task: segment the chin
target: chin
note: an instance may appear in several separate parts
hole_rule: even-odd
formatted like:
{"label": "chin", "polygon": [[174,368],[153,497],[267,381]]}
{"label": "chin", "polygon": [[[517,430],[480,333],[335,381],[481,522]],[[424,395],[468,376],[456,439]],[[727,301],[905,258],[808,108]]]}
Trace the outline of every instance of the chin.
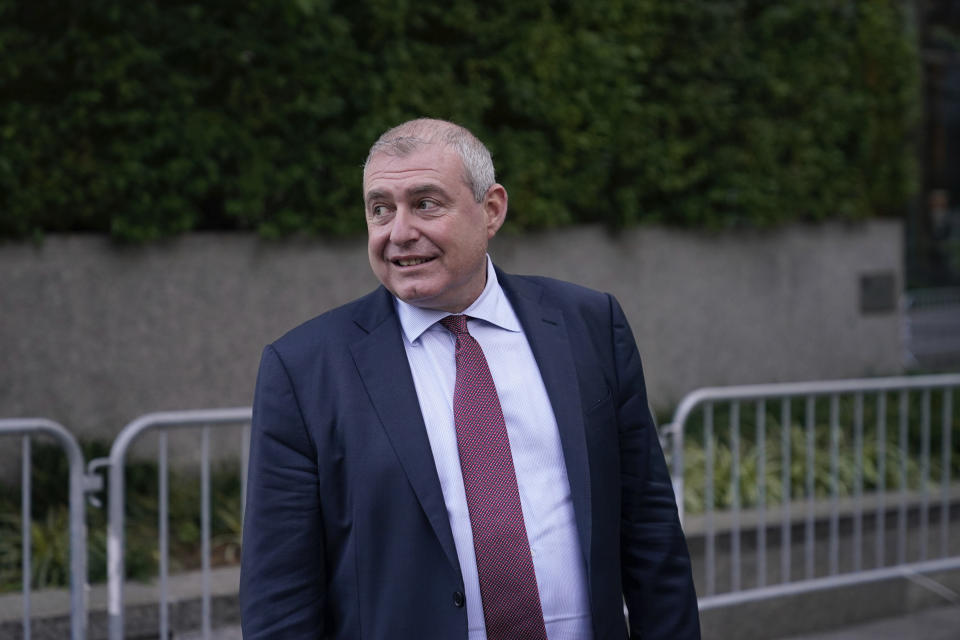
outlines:
{"label": "chin", "polygon": [[431,296],[413,295],[401,299],[410,304],[416,306],[429,309],[436,309],[442,306],[442,301],[439,300]]}
{"label": "chin", "polygon": [[428,306],[431,301],[433,301],[433,296],[428,293],[424,293],[423,289],[417,289],[398,287],[394,292],[396,296],[405,302],[418,306]]}
{"label": "chin", "polygon": [[425,295],[418,293],[419,294],[404,297],[400,297],[403,301],[415,306],[427,309],[440,310],[446,310],[450,306],[450,302],[440,297],[431,295]]}

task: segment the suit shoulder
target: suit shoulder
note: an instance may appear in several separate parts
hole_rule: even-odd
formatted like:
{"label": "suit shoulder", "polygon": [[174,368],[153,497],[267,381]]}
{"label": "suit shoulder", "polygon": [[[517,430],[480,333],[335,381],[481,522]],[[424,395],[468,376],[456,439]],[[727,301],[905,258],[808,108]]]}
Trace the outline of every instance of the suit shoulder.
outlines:
{"label": "suit shoulder", "polygon": [[318,315],[289,330],[270,345],[281,354],[316,350],[326,343],[343,343],[345,338],[353,332],[358,330],[355,319],[359,310],[371,304],[376,304],[385,293],[378,289],[362,297]]}
{"label": "suit shoulder", "polygon": [[510,278],[514,278],[531,284],[540,286],[550,297],[562,303],[586,306],[586,307],[608,309],[610,302],[610,295],[604,292],[581,285],[566,281],[544,276],[532,275],[521,275],[517,276],[506,276]]}

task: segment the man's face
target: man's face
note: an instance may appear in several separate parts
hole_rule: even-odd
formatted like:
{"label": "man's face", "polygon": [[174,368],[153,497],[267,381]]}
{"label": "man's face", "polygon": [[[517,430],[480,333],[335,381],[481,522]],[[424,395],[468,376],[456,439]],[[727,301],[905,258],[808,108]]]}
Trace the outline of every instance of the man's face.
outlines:
{"label": "man's face", "polygon": [[480,295],[485,285],[487,244],[502,224],[507,208],[506,192],[501,185],[495,185],[489,189],[482,202],[477,203],[465,180],[462,162],[455,152],[435,144],[429,144],[404,157],[380,153],[369,160],[364,178],[364,198],[368,235],[368,252],[372,269],[383,285],[401,300],[417,306],[456,313],[466,308]]}

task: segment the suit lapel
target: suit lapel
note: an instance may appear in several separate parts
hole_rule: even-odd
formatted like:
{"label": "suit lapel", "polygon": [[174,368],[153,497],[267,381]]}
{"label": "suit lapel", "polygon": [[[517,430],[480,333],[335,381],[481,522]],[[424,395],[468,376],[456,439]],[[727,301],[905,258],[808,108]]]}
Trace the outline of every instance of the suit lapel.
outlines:
{"label": "suit lapel", "polygon": [[535,283],[505,274],[498,269],[497,276],[521,323],[536,360],[556,418],[564,456],[581,546],[589,575],[590,568],[591,522],[591,507],[588,455],[582,404],[577,371],[565,322],[561,311],[543,300],[543,288]]}
{"label": "suit lapel", "polygon": [[368,334],[351,345],[351,352],[366,390],[384,429],[419,501],[452,566],[459,571],[459,564],[438,476],[404,347],[399,321],[394,310],[392,297],[382,286],[357,313],[354,321]]}
{"label": "suit lapel", "polygon": [[[440,484],[403,344],[401,331],[391,295],[382,287],[356,312],[355,322],[367,334],[351,345],[351,351],[365,388],[415,493],[451,565],[459,571],[459,563]],[[591,540],[591,505],[588,454],[578,376],[566,325],[561,311],[543,300],[544,289],[535,283],[505,274],[497,269],[498,278],[520,321],[537,363],[556,418],[563,451],[582,551],[589,573]]]}

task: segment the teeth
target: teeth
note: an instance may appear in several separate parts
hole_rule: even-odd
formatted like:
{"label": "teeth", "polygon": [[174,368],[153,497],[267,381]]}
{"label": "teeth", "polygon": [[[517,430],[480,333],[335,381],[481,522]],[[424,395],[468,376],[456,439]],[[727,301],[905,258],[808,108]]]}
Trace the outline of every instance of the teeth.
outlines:
{"label": "teeth", "polygon": [[412,266],[420,264],[427,262],[428,259],[424,258],[417,258],[413,259],[401,259],[396,261],[401,266]]}

